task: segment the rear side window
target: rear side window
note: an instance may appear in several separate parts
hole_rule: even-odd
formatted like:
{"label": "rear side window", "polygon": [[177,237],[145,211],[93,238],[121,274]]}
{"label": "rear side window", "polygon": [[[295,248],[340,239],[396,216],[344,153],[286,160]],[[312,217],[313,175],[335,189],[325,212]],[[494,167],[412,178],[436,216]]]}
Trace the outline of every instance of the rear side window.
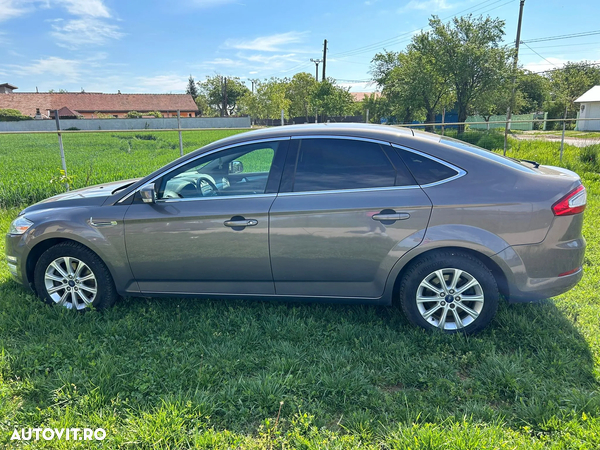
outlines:
{"label": "rear side window", "polygon": [[444,180],[452,177],[458,174],[457,171],[445,165],[419,154],[399,149],[396,149],[408,167],[418,184],[424,185]]}
{"label": "rear side window", "polygon": [[383,187],[394,186],[396,179],[396,171],[386,154],[379,144],[364,141],[345,139],[305,139],[300,141],[299,145],[293,191],[295,192],[329,190],[338,190]]}

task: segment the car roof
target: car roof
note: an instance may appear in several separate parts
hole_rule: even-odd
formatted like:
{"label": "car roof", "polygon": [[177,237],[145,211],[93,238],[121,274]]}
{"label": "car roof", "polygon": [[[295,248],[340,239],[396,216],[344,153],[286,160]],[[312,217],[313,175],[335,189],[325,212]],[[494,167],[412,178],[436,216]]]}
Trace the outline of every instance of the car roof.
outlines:
{"label": "car roof", "polygon": [[257,140],[291,136],[313,136],[317,135],[330,136],[337,136],[360,137],[401,143],[421,139],[426,139],[439,142],[440,138],[438,135],[395,126],[360,123],[323,123],[319,124],[302,124],[273,127],[253,130],[222,139],[200,149],[203,152],[212,149],[213,147],[234,144],[246,141]]}

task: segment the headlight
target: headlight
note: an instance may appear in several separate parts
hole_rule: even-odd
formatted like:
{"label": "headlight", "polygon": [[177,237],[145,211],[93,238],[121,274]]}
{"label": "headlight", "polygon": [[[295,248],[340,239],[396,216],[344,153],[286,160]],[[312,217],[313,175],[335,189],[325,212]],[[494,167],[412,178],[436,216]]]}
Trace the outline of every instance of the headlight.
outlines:
{"label": "headlight", "polygon": [[17,235],[21,235],[27,231],[34,223],[22,216],[16,218],[11,224],[9,230],[9,234]]}

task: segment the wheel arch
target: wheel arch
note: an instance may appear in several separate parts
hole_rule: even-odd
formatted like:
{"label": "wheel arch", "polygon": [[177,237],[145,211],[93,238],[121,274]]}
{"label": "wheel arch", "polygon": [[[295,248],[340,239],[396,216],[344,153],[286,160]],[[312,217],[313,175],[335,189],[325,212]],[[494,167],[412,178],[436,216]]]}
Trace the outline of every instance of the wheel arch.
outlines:
{"label": "wheel arch", "polygon": [[100,259],[102,260],[98,254],[98,253],[88,246],[76,240],[67,238],[53,237],[55,238],[49,238],[39,242],[30,250],[27,256],[25,267],[27,282],[35,292],[34,273],[36,264],[42,254],[50,248],[61,243],[70,242],[81,246],[89,250]]}
{"label": "wheel arch", "polygon": [[438,252],[449,251],[455,251],[461,253],[467,254],[477,259],[485,265],[491,272],[497,282],[500,293],[505,299],[509,298],[510,294],[509,284],[506,275],[500,266],[488,256],[475,250],[469,248],[457,246],[447,246],[443,247],[432,248],[415,255],[410,259],[406,261],[397,275],[394,281],[392,296],[392,302],[397,301],[402,280],[405,274],[409,268],[421,259]]}

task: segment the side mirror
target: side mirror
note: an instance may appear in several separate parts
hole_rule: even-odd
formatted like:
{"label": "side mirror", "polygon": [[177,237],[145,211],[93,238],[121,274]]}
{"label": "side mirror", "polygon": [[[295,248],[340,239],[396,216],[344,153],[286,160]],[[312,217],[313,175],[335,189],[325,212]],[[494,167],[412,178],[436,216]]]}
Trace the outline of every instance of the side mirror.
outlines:
{"label": "side mirror", "polygon": [[156,199],[155,186],[153,182],[142,187],[139,192],[143,202],[146,203],[152,203],[152,204],[156,202]]}
{"label": "side mirror", "polygon": [[237,174],[243,172],[244,168],[243,164],[241,161],[235,160],[229,163],[229,174]]}

